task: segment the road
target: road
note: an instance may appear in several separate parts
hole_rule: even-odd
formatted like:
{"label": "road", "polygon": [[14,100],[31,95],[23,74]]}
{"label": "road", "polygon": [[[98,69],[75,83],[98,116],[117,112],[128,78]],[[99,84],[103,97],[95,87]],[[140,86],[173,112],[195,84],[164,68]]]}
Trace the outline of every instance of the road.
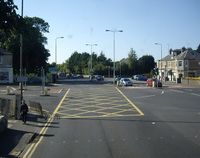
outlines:
{"label": "road", "polygon": [[66,86],[68,90],[60,103],[54,113],[59,115],[60,119],[48,119],[51,124],[47,124],[48,128],[44,128],[40,133],[40,137],[31,144],[25,153],[24,157],[43,158],[59,157],[82,158],[171,158],[200,158],[200,109],[199,105],[200,97],[200,89],[194,88],[162,88],[164,89],[148,88],[143,86],[135,87],[126,87],[116,88],[109,84],[78,84],[78,82],[75,84],[69,83],[66,85],[62,83],[62,87]]}

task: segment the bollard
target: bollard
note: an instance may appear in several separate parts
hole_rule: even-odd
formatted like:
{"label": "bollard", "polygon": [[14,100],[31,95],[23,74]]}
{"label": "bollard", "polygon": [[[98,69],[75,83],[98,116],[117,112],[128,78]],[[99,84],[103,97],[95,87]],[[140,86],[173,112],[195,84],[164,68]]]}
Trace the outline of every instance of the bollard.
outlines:
{"label": "bollard", "polygon": [[6,88],[7,95],[11,94],[10,93],[10,87],[8,85]]}
{"label": "bollard", "polygon": [[44,87],[41,92],[41,96],[49,96],[48,92],[48,88],[46,87]]}
{"label": "bollard", "polygon": [[155,81],[152,81],[152,87],[155,87]]}
{"label": "bollard", "polygon": [[44,95],[48,95],[48,90],[46,86],[44,89]]}

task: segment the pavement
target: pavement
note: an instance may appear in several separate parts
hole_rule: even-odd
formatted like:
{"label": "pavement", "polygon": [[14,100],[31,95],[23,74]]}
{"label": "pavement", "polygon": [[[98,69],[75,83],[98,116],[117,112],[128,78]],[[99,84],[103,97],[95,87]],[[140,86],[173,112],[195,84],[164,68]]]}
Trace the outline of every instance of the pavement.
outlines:
{"label": "pavement", "polygon": [[[0,157],[19,157],[27,145],[28,145],[33,141],[35,141],[40,132],[42,128],[46,125],[47,121],[42,117],[35,111],[29,111],[27,123],[25,124],[20,120],[9,119],[8,122],[8,129],[2,133],[0,133]],[[54,84],[55,85],[48,86],[48,96],[42,96],[41,93],[41,87],[39,86],[27,86],[25,90],[23,96],[26,101],[26,102],[29,106],[29,101],[34,101],[40,103],[42,106],[43,110],[47,111],[49,115],[49,117],[51,117],[52,111],[56,108],[60,101],[63,95],[66,91],[66,89],[64,89],[58,85]],[[6,92],[6,85],[1,85],[0,88],[0,97],[5,98],[11,99],[15,99],[15,95],[7,95]],[[18,86],[12,86],[17,89],[18,89]]]}

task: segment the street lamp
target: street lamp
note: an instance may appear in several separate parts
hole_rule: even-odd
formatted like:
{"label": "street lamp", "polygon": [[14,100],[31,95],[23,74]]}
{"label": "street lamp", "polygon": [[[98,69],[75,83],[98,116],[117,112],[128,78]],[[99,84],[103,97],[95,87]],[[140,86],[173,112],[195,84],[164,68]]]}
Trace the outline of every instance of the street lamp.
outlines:
{"label": "street lamp", "polygon": [[57,40],[59,39],[63,39],[65,37],[59,37],[55,38],[55,62],[57,65]]}
{"label": "street lamp", "polygon": [[161,71],[160,70],[161,74],[161,84],[162,82],[163,77],[162,79],[163,75],[162,77],[162,43],[155,43],[155,45],[159,45],[161,48],[161,53],[160,66],[161,67],[160,69]]}
{"label": "street lamp", "polygon": [[97,44],[95,44],[89,43],[91,44],[85,44],[86,46],[90,46],[91,48],[91,58],[90,71],[91,75],[92,73],[92,68],[93,70],[92,63],[92,50],[93,46],[97,46]]}
{"label": "street lamp", "polygon": [[113,34],[113,84],[115,84],[115,33],[118,32],[123,32],[123,30],[120,30],[115,29],[111,30],[104,30],[107,32],[112,32]]}
{"label": "street lamp", "polygon": [[[20,78],[22,78],[22,74],[23,64],[22,63],[23,59],[22,54],[23,56],[23,37],[21,32],[20,35]],[[20,102],[22,103],[23,97],[23,83],[24,82],[20,81],[20,96],[21,94],[20,98]],[[24,4],[23,0],[21,2],[21,16],[23,19],[23,4]]]}

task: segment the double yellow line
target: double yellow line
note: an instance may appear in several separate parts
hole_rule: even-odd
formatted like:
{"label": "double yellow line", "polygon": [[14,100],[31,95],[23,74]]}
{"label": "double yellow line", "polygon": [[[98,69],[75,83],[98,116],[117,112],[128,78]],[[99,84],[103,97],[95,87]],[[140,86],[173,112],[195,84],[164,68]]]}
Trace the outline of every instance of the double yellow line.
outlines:
{"label": "double yellow line", "polygon": [[47,131],[49,126],[50,126],[53,121],[55,116],[62,104],[64,100],[68,94],[70,90],[69,88],[68,90],[65,94],[55,110],[54,111],[50,118],[48,119],[47,123],[45,123],[44,127],[42,129],[39,134],[40,137],[38,141],[36,142],[38,143],[35,143],[31,144],[31,145],[23,156],[23,158],[31,158],[31,157],[35,151],[38,146],[41,142],[43,138],[43,136],[46,132]]}

